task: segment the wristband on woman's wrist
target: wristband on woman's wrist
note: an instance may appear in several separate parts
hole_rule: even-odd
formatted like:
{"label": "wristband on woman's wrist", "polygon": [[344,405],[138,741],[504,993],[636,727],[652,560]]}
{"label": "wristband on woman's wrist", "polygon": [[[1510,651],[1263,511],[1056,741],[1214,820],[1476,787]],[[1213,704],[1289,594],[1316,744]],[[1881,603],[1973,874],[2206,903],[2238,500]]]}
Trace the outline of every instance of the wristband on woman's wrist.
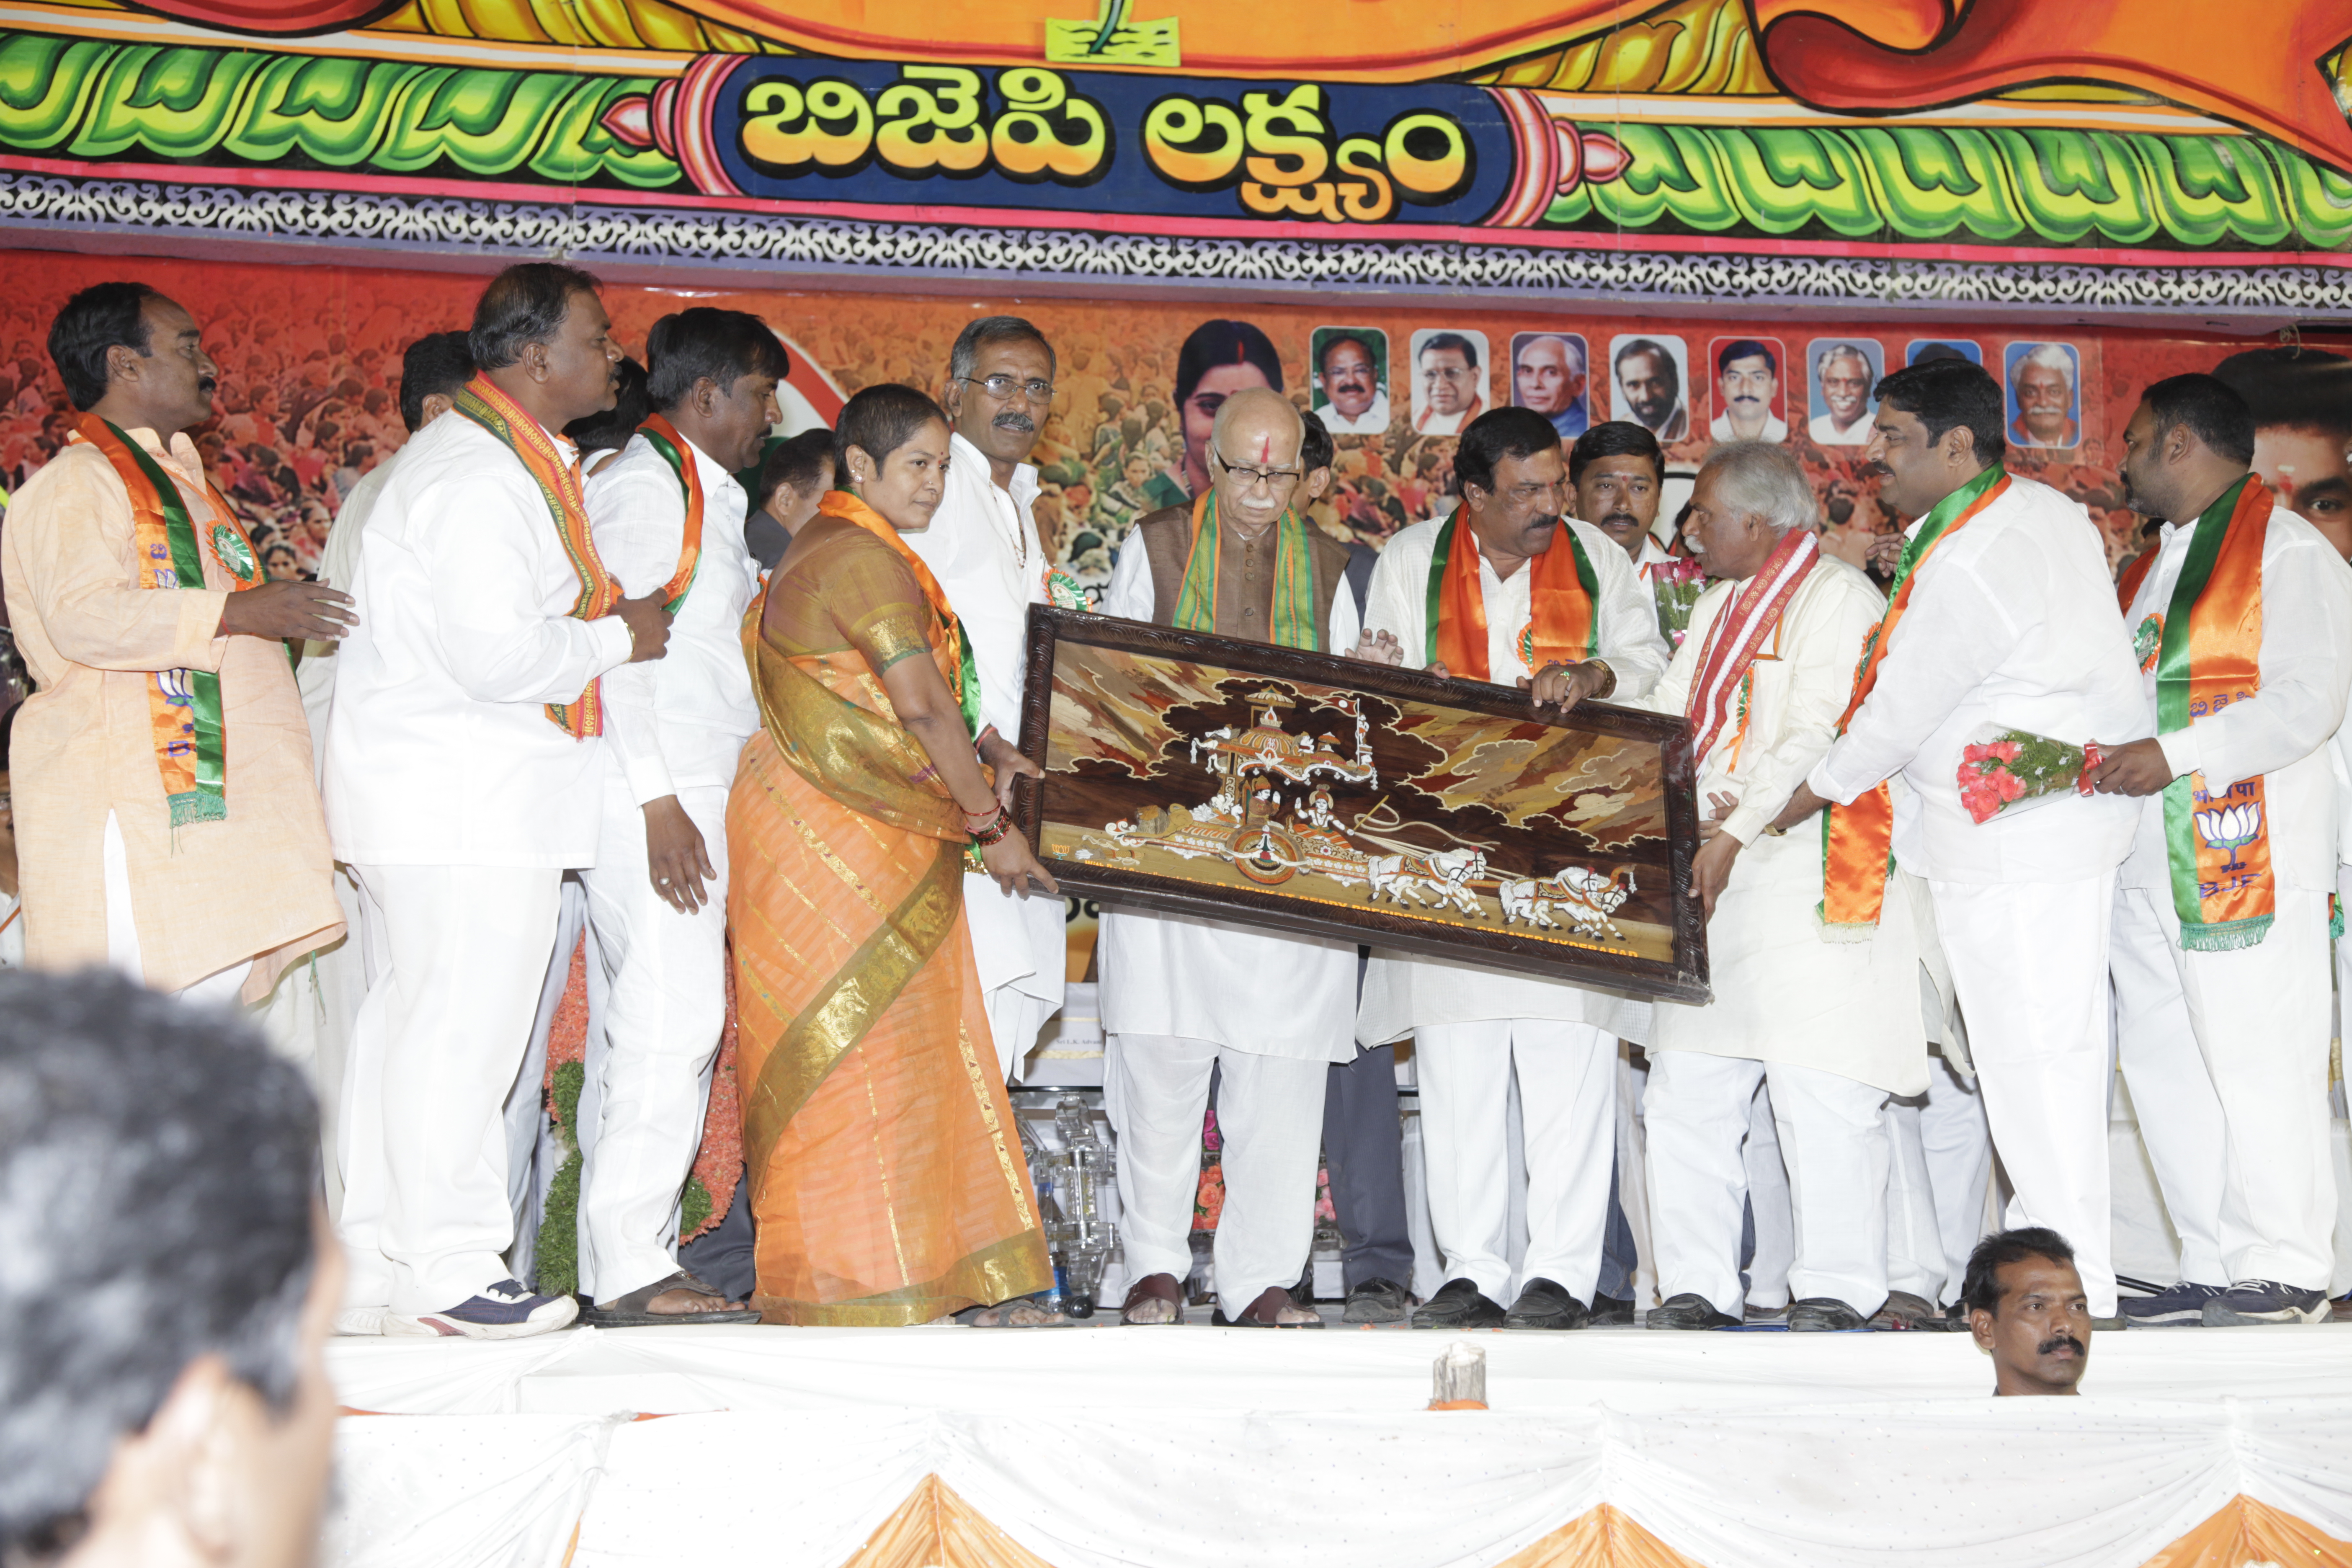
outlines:
{"label": "wristband on woman's wrist", "polygon": [[986,747],[992,738],[1001,738],[1000,732],[992,724],[984,728],[975,740],[974,745],[975,754],[983,762],[987,762]]}
{"label": "wristband on woman's wrist", "polygon": [[1010,816],[1000,806],[976,824],[968,816],[969,833],[974,843],[982,848],[992,847],[1004,839],[1011,828]]}

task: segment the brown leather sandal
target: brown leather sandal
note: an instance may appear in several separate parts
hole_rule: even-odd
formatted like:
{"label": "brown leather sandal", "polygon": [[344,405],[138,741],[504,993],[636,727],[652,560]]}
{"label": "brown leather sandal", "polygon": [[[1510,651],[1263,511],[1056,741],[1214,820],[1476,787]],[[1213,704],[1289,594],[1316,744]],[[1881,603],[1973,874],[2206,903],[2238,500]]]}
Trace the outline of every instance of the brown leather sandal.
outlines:
{"label": "brown leather sandal", "polygon": [[[1143,1277],[1133,1283],[1122,1305],[1120,1315],[1121,1324],[1130,1326],[1164,1326],[1181,1322],[1183,1305],[1182,1286],[1172,1274],[1162,1272]],[[1165,1303],[1169,1310],[1168,1317],[1138,1317],[1137,1313],[1152,1303]]]}
{"label": "brown leather sandal", "polygon": [[[1221,1307],[1213,1314],[1212,1326],[1296,1330],[1319,1330],[1325,1327],[1321,1317],[1309,1309],[1300,1307],[1284,1286],[1270,1286],[1236,1319],[1227,1320]],[[1286,1313],[1291,1321],[1284,1321]]]}

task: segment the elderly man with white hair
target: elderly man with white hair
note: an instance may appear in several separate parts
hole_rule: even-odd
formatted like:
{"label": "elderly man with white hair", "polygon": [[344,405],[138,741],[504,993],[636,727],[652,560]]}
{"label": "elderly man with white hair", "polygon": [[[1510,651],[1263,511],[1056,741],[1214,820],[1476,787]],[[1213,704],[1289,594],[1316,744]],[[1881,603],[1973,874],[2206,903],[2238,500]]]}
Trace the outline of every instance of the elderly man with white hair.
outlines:
{"label": "elderly man with white hair", "polygon": [[1814,913],[1823,896],[1821,839],[1767,826],[1835,739],[1861,645],[1882,615],[1884,599],[1863,574],[1819,551],[1811,531],[1817,505],[1798,459],[1779,445],[1717,445],[1698,474],[1687,526],[1717,583],[1695,605],[1688,635],[1665,676],[1639,705],[1690,720],[1706,840],[1694,864],[1691,893],[1706,910],[1714,1002],[1705,1007],[1659,1003],[1653,1016],[1645,1113],[1653,1237],[1664,1303],[1645,1320],[1654,1329],[1727,1328],[1743,1321],[1739,1250],[1747,1181],[1741,1150],[1759,1079],[1767,1081],[1796,1217],[1790,1330],[1859,1329],[1887,1298],[1886,1198],[1890,1148],[1881,1112],[1891,1095],[1916,1094],[1927,1086],[1913,878],[1863,942],[1833,940]]}
{"label": "elderly man with white hair", "polygon": [[[1244,1327],[1321,1328],[1319,1317],[1293,1304],[1287,1292],[1309,1250],[1328,1064],[1354,1058],[1355,946],[1202,919],[1108,908],[1100,918],[1101,1012],[1106,1036],[1106,1104],[1121,1143],[1118,1172],[1131,1289],[1121,1312],[1127,1324],[1171,1323],[1179,1320],[1212,1070],[1221,1075],[1218,1109],[1226,1196],[1213,1247],[1219,1321]],[[1301,416],[1280,394],[1257,387],[1233,393],[1217,412],[1206,455],[1213,485],[1192,502],[1143,516],[1122,551],[1102,606],[1107,615],[1319,652],[1354,649],[1360,622],[1352,593],[1341,591],[1349,555],[1294,510],[1304,498]]]}

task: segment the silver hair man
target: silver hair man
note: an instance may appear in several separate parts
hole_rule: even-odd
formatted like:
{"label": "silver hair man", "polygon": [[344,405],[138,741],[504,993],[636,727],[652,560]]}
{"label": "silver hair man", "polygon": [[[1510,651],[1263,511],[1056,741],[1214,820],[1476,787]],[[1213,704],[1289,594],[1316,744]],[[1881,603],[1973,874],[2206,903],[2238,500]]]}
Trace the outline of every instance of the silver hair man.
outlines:
{"label": "silver hair man", "polygon": [[1755,441],[1722,443],[1714,447],[1700,468],[1700,479],[1715,476],[1717,503],[1734,515],[1758,519],[1780,533],[1795,527],[1813,527],[1819,520],[1819,507],[1800,460],[1784,446]]}

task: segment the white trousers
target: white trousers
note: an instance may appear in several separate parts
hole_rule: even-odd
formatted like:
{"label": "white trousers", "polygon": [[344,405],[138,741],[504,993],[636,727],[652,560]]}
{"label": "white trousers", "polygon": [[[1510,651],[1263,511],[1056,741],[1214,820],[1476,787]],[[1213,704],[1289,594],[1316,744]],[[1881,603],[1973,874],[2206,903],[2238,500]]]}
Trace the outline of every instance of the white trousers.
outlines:
{"label": "white trousers", "polygon": [[1745,1270],[1747,1301],[1759,1309],[1777,1310],[1791,1304],[1791,1278],[1796,1258],[1796,1221],[1789,1171],[1783,1156],[1769,1082],[1759,1080],[1748,1110],[1746,1142],[1741,1152],[1746,1176],[1747,1210],[1752,1226],[1753,1247]]}
{"label": "white trousers", "polygon": [[2108,1142],[2109,1058],[2109,947],[2116,877],[2112,869],[2096,877],[2056,883],[1968,884],[1929,880],[1930,895],[1967,1028],[1990,1134],[2014,1191],[2005,1220],[2009,1227],[2048,1226],[2072,1244],[2092,1315],[2111,1318],[2118,1310],[2112,1260]]}
{"label": "white trousers", "polygon": [[[540,1227],[548,1195],[568,1152],[554,1131],[547,1107],[547,1063],[554,1016],[568,992],[571,962],[586,929],[586,892],[578,871],[570,871],[561,880],[557,928],[526,1049],[507,1099],[504,1118],[509,1155],[508,1188],[515,1240],[507,1256],[510,1276],[526,1283],[534,1283]],[[592,935],[583,972],[589,1023],[583,1045],[583,1103],[601,1068],[603,1042],[594,1026],[604,1005],[604,976],[593,958]],[[575,1144],[589,1130],[576,1124],[569,1130]]]}
{"label": "white trousers", "polygon": [[1655,1050],[1646,1103],[1653,1226],[1664,1298],[1696,1291],[1721,1311],[1738,1317],[1744,1305],[1738,1255],[1748,1181],[1742,1153],[1758,1086],[1767,1081],[1794,1215],[1794,1256],[1788,1280],[1797,1299],[1834,1298],[1867,1316],[1883,1305],[1886,1295],[1885,1199],[1888,1146],[1880,1110],[1888,1097],[1883,1089],[1819,1069],[1682,1050]]}
{"label": "white trousers", "polygon": [[[1508,1306],[1529,1279],[1547,1279],[1590,1304],[1598,1279],[1615,1149],[1616,1037],[1591,1026],[1538,1018],[1422,1026],[1414,1036],[1431,1224],[1447,1279],[1468,1278],[1488,1298]],[[1516,1070],[1524,1127],[1528,1245],[1516,1279],[1507,1255],[1510,1196],[1507,1161],[1507,1102]]]}
{"label": "white trousers", "polygon": [[2189,952],[2180,948],[2179,918],[2168,894],[2126,886],[2116,895],[2113,961],[2117,1008],[2118,1057],[2148,1154],[2181,1247],[2182,1277],[2211,1286],[2263,1279],[2304,1289],[2326,1289],[2333,1272],[2336,1196],[2328,1099],[2331,1006],[2327,901],[2325,894],[2280,888],[2273,926],[2259,945],[2231,952]]}
{"label": "white trousers", "polygon": [[1222,1075],[1217,1104],[1224,1198],[1213,1251],[1218,1300],[1228,1318],[1235,1317],[1269,1287],[1295,1284],[1310,1253],[1328,1061],[1254,1055],[1195,1038],[1120,1034],[1108,1037],[1105,1107],[1118,1137],[1117,1183],[1125,1222],[1123,1246],[1129,1280],[1165,1272],[1182,1281],[1192,1268],[1190,1237],[1201,1170],[1202,1136],[1213,1068]]}
{"label": "white trousers", "polygon": [[[142,950],[132,907],[126,848],[115,813],[109,811],[102,838],[103,882],[108,943],[108,966],[141,985],[146,984]],[[236,1006],[253,962],[247,958],[202,979],[173,994],[182,1000],[206,1005]],[[202,919],[200,911],[191,911],[188,918]]]}
{"label": "white trousers", "polygon": [[1928,1062],[1929,1086],[1922,1094],[1891,1099],[1883,1113],[1892,1145],[1887,1207],[1889,1289],[1906,1291],[1941,1307],[1958,1300],[1969,1255],[1983,1234],[1993,1152],[1979,1094],[1955,1074],[1943,1056],[1931,1052]]}
{"label": "white trousers", "polygon": [[353,868],[380,913],[386,952],[356,1020],[342,1109],[343,1211],[338,1226],[352,1267],[351,1305],[385,1305],[404,1315],[448,1309],[509,1275],[502,1255],[512,1238],[504,1106],[516,1079],[553,941],[562,872],[554,868],[362,866]]}
{"label": "white trousers", "polygon": [[701,835],[718,877],[705,884],[710,901],[694,914],[683,914],[660,899],[650,879],[643,814],[616,772],[606,782],[598,866],[583,871],[592,942],[589,961],[602,967],[606,987],[604,1007],[591,1024],[605,1047],[592,1069],[596,1093],[583,1095],[581,1143],[584,1153],[577,1233],[581,1290],[604,1304],[675,1271],[680,1199],[703,1132],[709,1079],[725,1019],[727,788],[681,788],[678,801]]}

